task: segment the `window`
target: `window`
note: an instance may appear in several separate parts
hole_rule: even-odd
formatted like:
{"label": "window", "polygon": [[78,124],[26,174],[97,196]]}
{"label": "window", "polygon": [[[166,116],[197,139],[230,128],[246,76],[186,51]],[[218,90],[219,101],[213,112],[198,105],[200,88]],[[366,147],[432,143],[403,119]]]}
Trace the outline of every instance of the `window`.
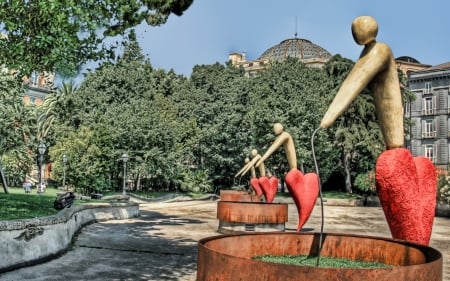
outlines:
{"label": "window", "polygon": [[435,161],[435,149],[434,145],[425,145],[424,148],[424,157],[428,158],[428,159],[434,163]]}
{"label": "window", "polygon": [[432,92],[432,83],[430,82],[425,82],[425,87],[424,94],[431,94]]}
{"label": "window", "polygon": [[435,124],[434,120],[423,120],[422,123],[422,137],[425,138],[434,138],[436,137],[436,133]]}
{"label": "window", "polygon": [[404,105],[404,115],[408,117],[412,116],[410,115],[411,109],[411,102],[406,102]]}
{"label": "window", "polygon": [[433,115],[435,112],[436,97],[432,96],[431,97],[427,97],[423,98],[423,109],[422,111],[423,115]]}

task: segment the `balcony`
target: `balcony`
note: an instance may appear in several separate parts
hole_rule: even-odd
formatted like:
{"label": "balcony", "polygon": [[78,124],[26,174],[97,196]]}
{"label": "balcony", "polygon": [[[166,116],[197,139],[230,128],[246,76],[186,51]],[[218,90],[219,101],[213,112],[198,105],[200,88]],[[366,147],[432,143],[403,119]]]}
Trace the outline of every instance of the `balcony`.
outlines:
{"label": "balcony", "polygon": [[423,95],[432,95],[433,93],[433,89],[431,88],[427,88],[423,90]]}
{"label": "balcony", "polygon": [[436,109],[423,109],[422,111],[422,115],[435,115],[436,113]]}
{"label": "balcony", "polygon": [[424,156],[425,157],[431,161],[431,162],[435,164],[436,162],[437,164],[437,160],[436,157],[432,157]]}
{"label": "balcony", "polygon": [[424,131],[426,132],[422,132],[422,138],[436,138],[436,131],[432,131],[428,132]]}

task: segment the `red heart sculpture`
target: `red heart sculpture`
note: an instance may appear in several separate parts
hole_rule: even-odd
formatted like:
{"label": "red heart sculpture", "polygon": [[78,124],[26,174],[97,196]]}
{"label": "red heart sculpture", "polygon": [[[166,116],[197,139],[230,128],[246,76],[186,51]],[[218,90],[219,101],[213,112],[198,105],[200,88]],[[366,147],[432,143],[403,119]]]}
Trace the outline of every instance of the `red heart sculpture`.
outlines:
{"label": "red heart sculpture", "polygon": [[437,179],[436,170],[432,162],[428,158],[422,157],[414,157],[414,160],[419,180],[420,198],[422,209],[422,220],[424,232],[424,238],[428,245],[431,237],[434,218],[435,216],[435,211],[437,191]]}
{"label": "red heart sculpture", "polygon": [[269,203],[273,202],[274,199],[278,190],[278,182],[279,184],[278,178],[274,177],[269,178],[270,186],[270,188],[267,193],[267,197],[266,198],[272,202]]}
{"label": "red heart sculpture", "polygon": [[292,170],[287,173],[285,180],[289,190],[293,198],[297,208],[299,217],[299,223],[298,221],[297,231],[300,231],[303,226],[309,218],[313,209],[319,193],[319,189],[318,178],[315,173],[308,173],[304,175],[298,170]]}
{"label": "red heart sculpture", "polygon": [[254,190],[257,196],[259,196],[263,195],[263,193],[259,184],[259,180],[256,178],[251,178],[250,180],[250,184],[251,186]]}
{"label": "red heart sculpture", "polygon": [[272,203],[275,197],[277,191],[278,185],[278,179],[275,177],[271,177],[270,179],[266,177],[260,177],[259,180],[259,184],[265,197],[266,201],[266,203]]}
{"label": "red heart sculpture", "polygon": [[379,157],[376,164],[376,185],[381,204],[393,238],[414,242],[425,245],[429,244],[434,216],[434,210],[436,194],[436,173],[433,165],[427,158],[420,157],[414,160],[409,150],[402,148],[398,148],[383,152]]}

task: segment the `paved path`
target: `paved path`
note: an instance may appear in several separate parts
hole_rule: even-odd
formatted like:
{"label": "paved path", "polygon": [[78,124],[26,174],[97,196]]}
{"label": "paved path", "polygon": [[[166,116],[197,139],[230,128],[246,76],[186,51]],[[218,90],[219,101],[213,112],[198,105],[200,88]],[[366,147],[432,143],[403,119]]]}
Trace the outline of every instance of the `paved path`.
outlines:
{"label": "paved path", "polygon": [[[217,235],[216,201],[186,201],[182,202],[140,204],[141,216],[137,218],[91,224],[82,229],[69,252],[59,258],[46,263],[21,269],[1,275],[0,280],[61,280],[65,281],[78,280],[91,280],[95,281],[114,280],[195,280],[196,273],[197,241],[202,238]],[[325,232],[348,233],[390,237],[389,231],[381,209],[374,207],[347,207],[325,206]],[[431,246],[441,251],[444,255],[444,264],[445,280],[450,280],[450,218],[436,218],[432,236]],[[305,231],[320,231],[320,207],[316,206],[310,219],[304,227]],[[295,231],[297,222],[297,213],[295,205],[289,205],[289,221],[286,226],[288,231]]]}

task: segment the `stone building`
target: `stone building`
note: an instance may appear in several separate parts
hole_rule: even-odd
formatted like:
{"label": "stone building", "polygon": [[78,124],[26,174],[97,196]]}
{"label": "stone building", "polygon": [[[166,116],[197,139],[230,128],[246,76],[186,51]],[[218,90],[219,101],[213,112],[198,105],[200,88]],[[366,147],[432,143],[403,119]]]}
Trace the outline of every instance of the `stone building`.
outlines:
{"label": "stone building", "polygon": [[43,101],[47,95],[55,90],[54,85],[55,75],[51,72],[45,72],[40,73],[34,73],[29,77],[24,77],[23,80],[24,86],[26,90],[25,94],[24,99],[25,104],[30,105],[40,105]]}
{"label": "stone building", "polygon": [[410,90],[415,94],[416,99],[406,104],[405,109],[406,117],[411,117],[412,123],[410,129],[410,135],[407,139],[407,146],[411,151],[414,156],[424,156],[428,158],[439,168],[444,170],[448,170],[450,145],[450,77],[450,62],[417,71],[410,72],[408,78]]}
{"label": "stone building", "polygon": [[326,50],[308,40],[295,37],[293,38],[284,40],[278,44],[269,48],[256,60],[247,60],[244,53],[234,52],[229,54],[229,59],[234,66],[243,67],[245,71],[246,76],[250,77],[255,75],[260,71],[268,67],[271,61],[276,61],[280,62],[285,60],[289,57],[297,58],[306,65],[313,67],[321,67],[331,59],[332,55]]}

